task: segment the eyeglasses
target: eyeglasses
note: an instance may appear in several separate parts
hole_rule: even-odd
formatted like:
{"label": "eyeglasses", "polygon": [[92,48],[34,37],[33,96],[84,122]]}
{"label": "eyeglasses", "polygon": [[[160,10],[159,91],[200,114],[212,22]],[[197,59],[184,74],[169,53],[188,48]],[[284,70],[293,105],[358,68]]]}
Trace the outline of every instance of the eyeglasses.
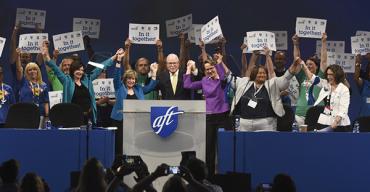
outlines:
{"label": "eyeglasses", "polygon": [[177,62],[167,62],[167,65],[177,65],[179,63]]}

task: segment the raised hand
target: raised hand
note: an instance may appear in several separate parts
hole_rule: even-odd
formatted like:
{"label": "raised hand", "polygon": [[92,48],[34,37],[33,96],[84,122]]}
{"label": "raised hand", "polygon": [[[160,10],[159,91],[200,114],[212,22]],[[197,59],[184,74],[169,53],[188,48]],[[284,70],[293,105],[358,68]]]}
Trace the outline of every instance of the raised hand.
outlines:
{"label": "raised hand", "polygon": [[44,58],[46,57],[50,57],[49,54],[49,42],[47,41],[43,41],[41,48],[41,53]]}
{"label": "raised hand", "polygon": [[191,72],[195,67],[195,62],[193,60],[189,60],[187,63],[187,71]]}
{"label": "raised hand", "polygon": [[116,53],[117,59],[116,57],[117,61],[121,62],[123,57],[125,56],[125,52],[123,48],[121,48],[117,50]]}
{"label": "raised hand", "polygon": [[293,34],[292,40],[294,45],[298,45],[299,43],[299,38],[297,34],[295,34],[294,36]]}
{"label": "raised hand", "polygon": [[156,177],[167,176],[168,174],[168,172],[167,171],[169,166],[168,165],[163,163],[164,164],[159,165],[156,169],[152,174]]}
{"label": "raised hand", "polygon": [[156,74],[158,70],[158,64],[155,62],[150,65],[150,71],[153,73],[151,74]]}
{"label": "raised hand", "polygon": [[327,38],[327,33],[324,32],[322,35],[322,39],[321,37],[322,42],[326,42]]}
{"label": "raised hand", "polygon": [[271,51],[267,46],[263,48],[264,52],[265,55],[268,56],[269,56]]}
{"label": "raised hand", "polygon": [[161,40],[159,39],[157,39],[156,42],[156,47],[159,49],[163,48],[163,44]]}
{"label": "raised hand", "polygon": [[54,49],[53,54],[53,59],[56,61],[59,55],[59,50],[58,49]]}
{"label": "raised hand", "polygon": [[241,50],[245,50],[243,49],[247,48],[247,45],[243,43],[240,47]]}
{"label": "raised hand", "polygon": [[132,44],[130,39],[128,38],[127,38],[124,43],[125,49],[130,48]]}
{"label": "raised hand", "polygon": [[35,26],[35,31],[38,33],[42,33],[43,31],[41,28],[40,24],[38,23],[36,23]]}

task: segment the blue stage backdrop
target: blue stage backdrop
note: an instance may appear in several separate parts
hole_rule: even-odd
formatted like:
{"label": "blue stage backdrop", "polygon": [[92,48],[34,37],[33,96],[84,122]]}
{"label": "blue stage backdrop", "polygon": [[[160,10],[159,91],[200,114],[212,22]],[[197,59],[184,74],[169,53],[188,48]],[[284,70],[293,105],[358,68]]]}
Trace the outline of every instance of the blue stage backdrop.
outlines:
{"label": "blue stage backdrop", "polygon": [[[13,83],[13,77],[9,70],[9,49],[10,37],[15,21],[16,7],[46,10],[46,27],[45,32],[49,33],[50,41],[52,35],[71,31],[73,17],[94,18],[102,20],[100,39],[91,41],[96,52],[114,52],[117,48],[122,47],[124,41],[128,35],[128,26],[129,22],[138,23],[161,23],[161,38],[164,43],[165,54],[179,52],[178,38],[167,38],[165,31],[165,20],[193,13],[193,23],[205,23],[218,14],[224,35],[227,39],[228,62],[235,73],[240,73],[240,63],[241,53],[240,48],[245,32],[255,30],[287,30],[290,38],[294,33],[296,17],[307,17],[327,19],[327,26],[328,40],[346,40],[346,52],[351,52],[350,37],[354,35],[357,30],[370,30],[368,19],[370,15],[368,2],[364,0],[360,1],[322,1],[318,0],[304,1],[276,1],[272,0],[260,1],[226,1],[164,0],[152,1],[148,0],[120,1],[107,0],[103,1],[71,0],[58,1],[36,0],[32,1],[24,0],[0,0],[0,36],[8,39],[3,55],[0,60],[6,71],[5,78],[8,83]],[[133,45],[131,58],[132,64],[139,56],[147,56],[152,62],[156,58],[155,45]],[[352,120],[357,117],[360,107],[358,90],[353,81],[353,75],[349,73],[348,77],[352,86],[352,92],[350,110],[350,116]],[[316,39],[301,39],[301,48],[303,59],[314,54]],[[193,46],[192,55],[195,60],[200,50]],[[289,39],[289,47],[288,54],[291,61],[292,55],[291,43]],[[23,30],[27,32],[31,30]],[[234,58],[235,62],[230,58]]]}

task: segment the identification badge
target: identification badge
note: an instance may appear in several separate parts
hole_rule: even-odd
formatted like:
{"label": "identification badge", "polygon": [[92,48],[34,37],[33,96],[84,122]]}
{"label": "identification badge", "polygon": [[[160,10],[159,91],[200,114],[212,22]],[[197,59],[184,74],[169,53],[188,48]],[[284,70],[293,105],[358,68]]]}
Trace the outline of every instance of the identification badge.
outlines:
{"label": "identification badge", "polygon": [[368,103],[369,105],[370,101],[370,97],[367,97],[366,99],[366,103]]}
{"label": "identification badge", "polygon": [[255,108],[257,104],[257,102],[252,100],[251,98],[248,103],[248,107],[249,105],[250,107]]}

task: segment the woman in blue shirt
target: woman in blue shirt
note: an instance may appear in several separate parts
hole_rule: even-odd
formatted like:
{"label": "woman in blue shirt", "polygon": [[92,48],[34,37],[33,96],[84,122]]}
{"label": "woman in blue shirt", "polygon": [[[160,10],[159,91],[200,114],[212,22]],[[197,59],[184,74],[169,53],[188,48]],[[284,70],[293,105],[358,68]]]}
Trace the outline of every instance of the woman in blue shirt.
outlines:
{"label": "woman in blue shirt", "polygon": [[123,150],[122,147],[123,143],[122,139],[123,131],[123,116],[122,112],[123,106],[123,99],[135,99],[144,100],[144,95],[152,90],[156,87],[157,83],[156,76],[158,68],[158,64],[153,64],[150,66],[151,74],[153,74],[148,85],[142,86],[137,83],[137,73],[128,66],[124,66],[126,70],[121,78],[122,71],[121,68],[121,62],[124,54],[120,54],[122,55],[118,55],[118,62],[116,66],[114,78],[114,86],[115,90],[116,102],[112,110],[111,117],[113,120],[112,125],[118,128],[116,135],[116,146],[115,150],[116,154],[122,154]]}
{"label": "woman in blue shirt", "polygon": [[3,127],[5,123],[5,122],[10,106],[16,102],[15,100],[15,96],[12,87],[8,85],[3,82],[3,70],[1,66],[0,68],[0,127]]}

